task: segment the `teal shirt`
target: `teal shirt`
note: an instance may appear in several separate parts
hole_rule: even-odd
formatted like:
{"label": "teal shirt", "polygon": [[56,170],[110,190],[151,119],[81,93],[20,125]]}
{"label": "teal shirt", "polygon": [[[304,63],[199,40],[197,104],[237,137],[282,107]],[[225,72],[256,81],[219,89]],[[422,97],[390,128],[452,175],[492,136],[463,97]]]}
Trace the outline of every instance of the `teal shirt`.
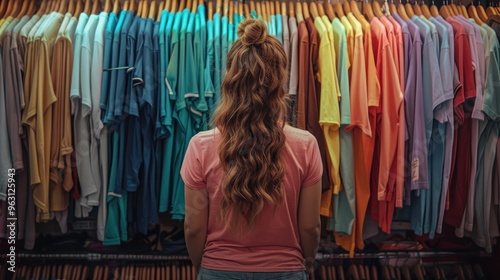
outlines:
{"label": "teal shirt", "polygon": [[227,45],[228,52],[229,54],[229,50],[230,51],[234,43],[235,39],[235,35],[234,33],[235,29],[235,25],[233,23],[229,23],[228,26],[228,47]]}
{"label": "teal shirt", "polygon": [[[199,5],[197,10],[194,40],[194,51],[195,61],[194,63],[196,66],[198,86],[198,97],[194,104],[194,109],[201,114],[206,114],[208,111],[208,106],[205,95],[205,62],[207,54],[207,28],[205,14],[205,9],[204,5]],[[205,124],[198,124],[205,127]]]}
{"label": "teal shirt", "polygon": [[276,36],[283,46],[283,27],[282,16],[281,14],[277,14],[276,17]]}
{"label": "teal shirt", "polygon": [[170,50],[166,52],[170,54],[170,59],[167,64],[167,72],[165,81],[169,98],[167,100],[166,105],[171,114],[170,124],[167,126],[169,130],[169,135],[166,140],[163,151],[162,166],[159,212],[170,212],[172,208],[173,184],[173,166],[174,150],[178,149],[175,143],[175,137],[177,129],[174,119],[177,115],[174,108],[176,102],[177,78],[179,74],[178,68],[180,52],[179,47],[180,33],[180,29],[182,18],[182,12],[174,13],[170,13],[169,18],[167,23],[165,40],[170,39],[170,44],[166,43]]}
{"label": "teal shirt", "polygon": [[214,65],[215,63],[214,82],[214,86],[215,90],[214,95],[214,104],[217,104],[218,100],[220,99],[221,77],[222,48],[221,43],[221,29],[222,31],[221,23],[221,19],[220,14],[216,13],[213,17],[214,37],[214,46],[215,58]]}
{"label": "teal shirt", "polygon": [[241,15],[240,15],[237,13],[235,13],[233,19],[234,24],[233,33],[233,39],[235,42],[238,38],[238,34],[237,33],[239,24],[241,20]]}
{"label": "teal shirt", "polygon": [[165,83],[167,66],[169,55],[167,51],[166,40],[166,27],[169,15],[169,11],[163,10],[161,14],[159,32],[158,40],[159,46],[159,69],[158,73],[159,77],[158,83],[159,89],[159,115],[160,125],[161,126],[157,127],[156,134],[157,138],[163,138],[167,136],[167,128],[166,124],[167,110],[167,88]]}
{"label": "teal shirt", "polygon": [[[196,15],[186,8],[183,12],[183,17],[180,40],[180,66],[179,73],[180,73],[176,104],[177,129],[174,136],[175,140],[175,144],[173,163],[173,174],[180,174],[180,170],[189,141],[196,132],[193,126],[192,114],[192,99],[198,97],[198,92],[196,80],[196,65],[194,65],[193,42]],[[182,220],[185,213],[184,184],[179,175],[175,175],[173,179],[172,210],[171,213],[173,219]]]}
{"label": "teal shirt", "polygon": [[342,178],[343,190],[338,194],[334,196],[334,207],[335,231],[344,234],[351,234],[355,213],[355,194],[354,171],[352,132],[344,129],[347,126],[351,124],[350,111],[350,93],[348,73],[348,60],[346,30],[339,18],[335,18],[332,23],[334,39],[334,48],[337,55],[337,65],[336,65],[339,88],[341,93],[340,110],[341,121],[340,138],[340,173]]}
{"label": "teal shirt", "polygon": [[221,59],[221,70],[220,74],[221,80],[221,84],[224,79],[226,71],[226,63],[228,51],[228,41],[229,25],[228,18],[229,17],[226,16],[222,17],[222,25],[221,44],[222,48]]}
{"label": "teal shirt", "polygon": [[215,62],[214,29],[213,25],[214,25],[213,21],[207,21],[207,49],[206,62],[204,71],[205,83],[205,95],[209,107],[208,118],[209,119],[213,113],[214,107],[214,98],[215,89],[214,84]]}
{"label": "teal shirt", "polygon": [[176,100],[176,93],[179,74],[180,46],[179,45],[181,29],[181,24],[183,17],[183,12],[177,12],[173,23],[171,39],[171,51],[172,49],[170,60],[168,64],[167,71],[167,76],[166,80],[169,96],[171,100]]}
{"label": "teal shirt", "polygon": [[277,34],[276,29],[276,17],[275,15],[271,15],[271,20],[269,24],[269,30],[270,34],[276,37]]}

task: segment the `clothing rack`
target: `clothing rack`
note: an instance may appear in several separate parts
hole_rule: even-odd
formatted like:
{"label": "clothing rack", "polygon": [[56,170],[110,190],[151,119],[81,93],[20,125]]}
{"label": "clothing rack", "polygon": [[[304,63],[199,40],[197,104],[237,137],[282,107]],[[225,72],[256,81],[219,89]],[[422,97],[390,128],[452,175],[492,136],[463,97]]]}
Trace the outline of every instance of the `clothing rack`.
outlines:
{"label": "clothing rack", "polygon": [[[44,254],[34,253],[18,253],[16,258],[22,261],[27,259],[31,260],[35,259],[52,260],[73,260],[96,261],[121,260],[128,261],[183,261],[190,260],[189,256],[176,256],[154,255],[145,255],[123,254],[110,254],[92,253],[70,254],[64,254],[48,253]],[[0,255],[0,259],[8,259],[8,256],[5,254]]]}
{"label": "clothing rack", "polygon": [[[376,259],[399,258],[423,258],[446,257],[487,257],[492,256],[481,249],[476,251],[394,251],[378,252],[356,253],[352,257],[347,253],[316,253],[316,260],[343,259]],[[27,259],[61,260],[80,260],[93,261],[118,260],[141,261],[147,260],[150,261],[164,261],[181,260],[179,261],[189,260],[189,256],[183,256],[175,255],[171,256],[161,255],[146,255],[124,254],[83,253],[77,254],[43,253],[45,254],[35,253],[18,253],[17,256],[20,260]],[[0,259],[6,259],[8,258],[6,254],[0,255]]]}
{"label": "clothing rack", "polygon": [[477,251],[394,251],[362,253],[357,253],[350,257],[348,253],[333,254],[325,253],[320,253],[316,254],[316,260],[341,259],[377,259],[400,258],[424,258],[447,257],[487,257],[492,256],[481,249]]}

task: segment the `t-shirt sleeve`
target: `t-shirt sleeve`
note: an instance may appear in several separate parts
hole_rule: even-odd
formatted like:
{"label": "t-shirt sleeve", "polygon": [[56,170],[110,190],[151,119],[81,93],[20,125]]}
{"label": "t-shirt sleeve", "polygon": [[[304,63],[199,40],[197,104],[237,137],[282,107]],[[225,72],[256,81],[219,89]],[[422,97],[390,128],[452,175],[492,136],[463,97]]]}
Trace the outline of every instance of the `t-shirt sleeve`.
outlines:
{"label": "t-shirt sleeve", "polygon": [[311,135],[308,142],[306,153],[306,163],[307,167],[304,179],[302,185],[304,187],[309,187],[313,185],[319,181],[322,177],[323,173],[323,167],[318,144],[315,138]]}
{"label": "t-shirt sleeve", "polygon": [[193,189],[202,189],[206,186],[203,175],[201,161],[199,156],[201,153],[198,141],[196,136],[190,140],[189,145],[184,158],[180,173],[185,185]]}

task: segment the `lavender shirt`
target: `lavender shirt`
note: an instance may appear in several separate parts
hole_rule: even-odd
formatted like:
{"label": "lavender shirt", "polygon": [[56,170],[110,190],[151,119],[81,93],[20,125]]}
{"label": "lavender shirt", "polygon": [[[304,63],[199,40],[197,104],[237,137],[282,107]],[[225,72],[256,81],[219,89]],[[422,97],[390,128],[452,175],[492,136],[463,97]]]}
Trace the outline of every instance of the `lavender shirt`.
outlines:
{"label": "lavender shirt", "polygon": [[[407,187],[410,186],[410,190],[423,189],[428,187],[427,143],[426,139],[424,111],[424,101],[422,84],[422,51],[423,41],[421,36],[419,27],[412,21],[407,22],[409,32],[411,37],[411,43],[409,49],[409,58],[408,77],[406,81],[405,94],[405,110],[408,134],[408,162],[418,159],[420,165],[419,170],[418,180],[412,182],[411,176],[408,178]],[[410,191],[407,190],[407,203],[409,203],[409,197]]]}

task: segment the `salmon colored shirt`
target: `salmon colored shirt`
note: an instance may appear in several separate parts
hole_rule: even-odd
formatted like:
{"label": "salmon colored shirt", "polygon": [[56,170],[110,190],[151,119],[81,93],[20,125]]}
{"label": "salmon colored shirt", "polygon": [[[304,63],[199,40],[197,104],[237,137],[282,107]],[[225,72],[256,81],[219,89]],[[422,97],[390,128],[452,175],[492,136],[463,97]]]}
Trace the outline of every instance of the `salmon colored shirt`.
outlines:
{"label": "salmon colored shirt", "polygon": [[[366,209],[370,195],[369,182],[367,173],[365,169],[365,153],[363,141],[363,137],[371,137],[371,132],[368,108],[368,99],[366,69],[366,61],[365,57],[362,26],[352,13],[348,13],[347,17],[354,30],[353,43],[353,52],[349,77],[350,79],[350,93],[351,125],[347,126],[346,129],[352,131],[352,135],[354,150],[355,194],[356,208],[352,234],[348,235],[335,234],[335,242],[350,252],[350,256],[354,256],[354,251],[358,241],[358,247],[362,248],[363,244],[362,239],[362,232]],[[352,76],[351,73],[360,73]]]}
{"label": "salmon colored shirt", "polygon": [[209,197],[209,209],[207,235],[202,258],[202,267],[209,269],[231,271],[266,272],[291,271],[304,270],[303,259],[298,230],[297,217],[300,194],[301,189],[312,186],[321,180],[323,169],[317,141],[311,133],[289,126],[285,126],[286,141],[282,154],[283,159],[286,164],[286,172],[282,182],[285,193],[283,204],[274,209],[267,204],[258,217],[254,229],[244,234],[236,234],[217,223],[218,208],[222,195],[219,187],[224,175],[220,162],[217,149],[221,136],[219,130],[215,129],[199,133],[192,138],[188,147],[180,173],[186,186],[193,189],[206,189]]}

